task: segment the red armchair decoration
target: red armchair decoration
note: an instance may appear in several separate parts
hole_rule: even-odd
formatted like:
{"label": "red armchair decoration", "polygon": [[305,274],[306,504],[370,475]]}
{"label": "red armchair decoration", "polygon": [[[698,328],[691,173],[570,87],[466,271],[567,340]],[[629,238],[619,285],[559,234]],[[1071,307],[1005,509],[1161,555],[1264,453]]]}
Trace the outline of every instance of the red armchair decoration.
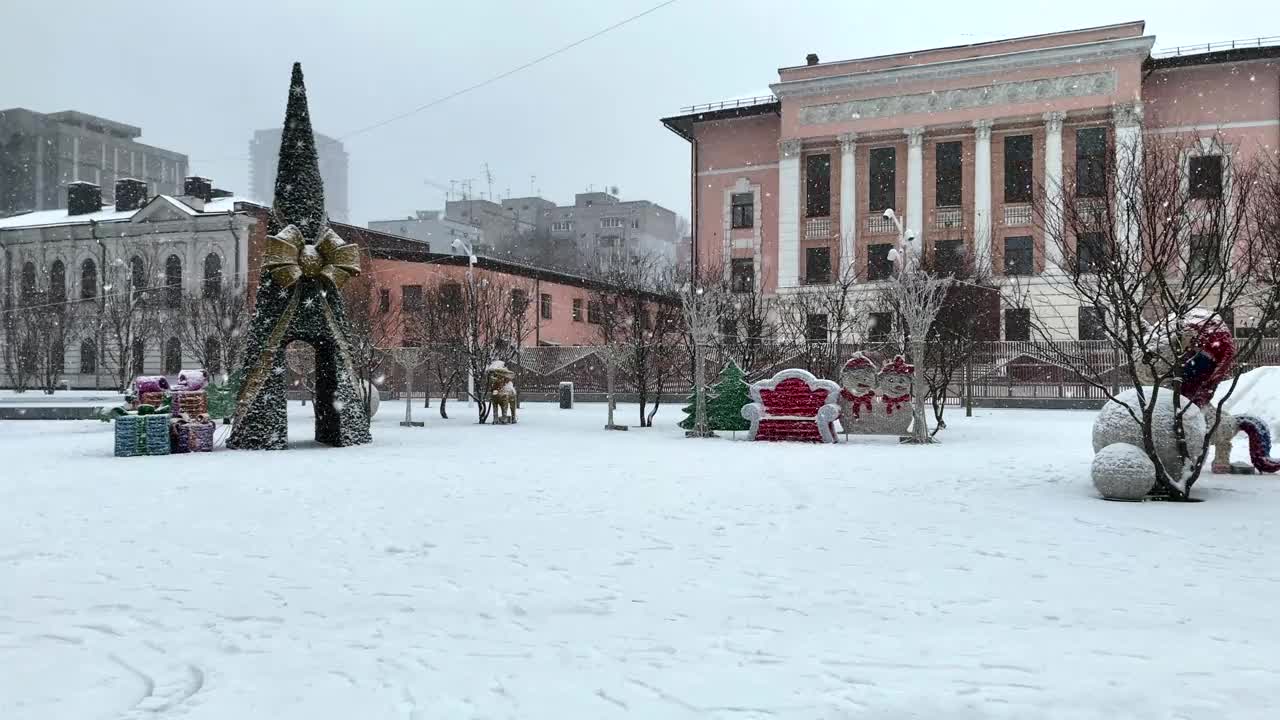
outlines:
{"label": "red armchair decoration", "polygon": [[836,434],[833,426],[841,411],[837,402],[840,391],[838,383],[821,379],[804,370],[792,369],[781,371],[769,380],[752,383],[749,391],[753,402],[742,408],[742,416],[750,422],[749,439],[767,441],[791,441],[821,443],[836,443]]}

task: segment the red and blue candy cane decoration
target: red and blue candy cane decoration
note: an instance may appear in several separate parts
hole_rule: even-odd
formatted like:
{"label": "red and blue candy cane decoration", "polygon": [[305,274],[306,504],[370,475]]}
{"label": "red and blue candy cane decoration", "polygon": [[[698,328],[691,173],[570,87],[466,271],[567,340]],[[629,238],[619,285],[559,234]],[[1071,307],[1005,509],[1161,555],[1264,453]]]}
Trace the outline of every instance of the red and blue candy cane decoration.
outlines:
{"label": "red and blue candy cane decoration", "polygon": [[1238,427],[1248,436],[1251,463],[1258,471],[1266,473],[1274,473],[1280,470],[1280,459],[1270,457],[1271,449],[1271,435],[1267,424],[1258,417],[1246,415],[1237,415],[1236,420]]}

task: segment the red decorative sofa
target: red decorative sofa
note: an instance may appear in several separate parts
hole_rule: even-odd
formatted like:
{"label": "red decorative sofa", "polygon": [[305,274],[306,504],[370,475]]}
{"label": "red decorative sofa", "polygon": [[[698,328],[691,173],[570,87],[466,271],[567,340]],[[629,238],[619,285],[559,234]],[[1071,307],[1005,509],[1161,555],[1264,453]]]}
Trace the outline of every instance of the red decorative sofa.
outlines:
{"label": "red decorative sofa", "polygon": [[753,402],[743,407],[740,414],[751,423],[748,439],[767,441],[791,441],[821,443],[836,443],[834,421],[841,415],[838,403],[840,388],[836,382],[817,378],[805,370],[791,369],[779,372],[773,378],[752,384],[748,390]]}

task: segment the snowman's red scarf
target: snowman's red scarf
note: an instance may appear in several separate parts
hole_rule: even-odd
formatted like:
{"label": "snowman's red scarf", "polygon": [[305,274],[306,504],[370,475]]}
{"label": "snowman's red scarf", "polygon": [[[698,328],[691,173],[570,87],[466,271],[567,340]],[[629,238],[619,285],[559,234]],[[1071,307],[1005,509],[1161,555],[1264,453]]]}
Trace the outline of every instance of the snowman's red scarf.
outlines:
{"label": "snowman's red scarf", "polygon": [[871,414],[875,395],[873,390],[864,395],[855,395],[848,390],[841,388],[841,395],[851,403],[851,411],[854,418],[860,418],[861,414],[862,406],[865,406],[866,413]]}
{"label": "snowman's red scarf", "polygon": [[903,395],[894,397],[884,396],[883,399],[885,406],[886,415],[891,415],[897,409],[910,403],[911,396],[909,391]]}

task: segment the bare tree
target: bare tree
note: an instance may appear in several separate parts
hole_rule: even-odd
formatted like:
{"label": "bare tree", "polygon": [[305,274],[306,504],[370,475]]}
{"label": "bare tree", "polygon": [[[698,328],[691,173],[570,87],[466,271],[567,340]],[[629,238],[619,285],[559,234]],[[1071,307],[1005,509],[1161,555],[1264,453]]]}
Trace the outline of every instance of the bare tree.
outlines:
{"label": "bare tree", "polygon": [[701,286],[694,278],[680,288],[681,305],[687,342],[692,351],[694,407],[694,428],[686,432],[686,437],[713,437],[714,433],[709,428],[706,411],[706,368],[705,353],[713,344],[716,338],[717,325],[721,319],[723,304],[718,285]]}
{"label": "bare tree", "polygon": [[315,380],[316,360],[315,349],[308,343],[300,341],[295,341],[286,348],[285,355],[286,364],[293,376],[293,384],[304,388],[309,394],[314,404],[316,388]]}
{"label": "bare tree", "polygon": [[899,246],[890,251],[890,259],[894,261],[894,273],[885,288],[885,295],[894,310],[906,335],[910,361],[916,366],[912,376],[912,408],[913,414],[911,443],[926,444],[934,441],[927,427],[925,407],[928,393],[925,385],[926,341],[952,284],[952,278],[932,272],[924,262],[916,239],[909,228],[904,228],[890,209],[884,215],[899,224]]}
{"label": "bare tree", "polygon": [[448,419],[447,404],[450,395],[454,393],[468,366],[466,351],[467,325],[464,315],[464,299],[461,284],[443,280],[425,289],[424,308],[406,321],[414,326],[406,329],[416,332],[429,348],[428,363],[440,393],[439,411],[441,418]]}
{"label": "bare tree", "polygon": [[[600,316],[597,327],[608,372],[622,370],[638,396],[640,427],[650,427],[660,404],[663,383],[675,362],[675,346],[678,340],[679,324],[674,309],[675,303],[671,277],[655,259],[642,259],[628,266],[617,265],[600,275],[601,284],[591,290],[590,301],[598,310]],[[610,379],[610,397],[614,393]],[[652,397],[652,409],[647,405]],[[614,425],[611,413],[609,425]]]}
{"label": "bare tree", "polygon": [[219,280],[204,282],[199,290],[189,294],[183,299],[181,311],[175,323],[179,339],[186,351],[209,373],[211,378],[226,377],[242,354],[245,339],[252,313],[244,289],[233,284],[225,284]]}
{"label": "bare tree", "polygon": [[525,284],[499,280],[497,276],[476,277],[469,274],[467,282],[463,283],[461,310],[466,341],[461,349],[468,368],[475,380],[471,396],[477,406],[477,421],[482,424],[488,420],[491,411],[490,396],[484,384],[487,368],[495,361],[511,361],[531,330],[532,324],[528,322],[527,314],[530,310],[529,287]]}
{"label": "bare tree", "polygon": [[[1233,393],[1238,376],[1275,325],[1280,304],[1280,168],[1273,156],[1248,158],[1232,152],[1221,138],[1171,138],[1147,135],[1140,143],[1131,138],[1117,143],[1115,153],[1064,177],[1063,186],[1043,188],[1035,207],[1037,226],[1043,231],[1046,266],[1042,281],[1081,306],[1081,328],[1114,346],[1114,352],[1090,353],[1052,342],[1064,336],[1070,320],[1042,307],[1033,308],[1032,327],[1044,358],[1068,368],[1111,400],[1117,400],[1117,389],[1136,388],[1137,402],[1119,401],[1142,429],[1143,449],[1156,467],[1155,488],[1172,499],[1187,499],[1203,467],[1210,443],[1194,456],[1188,448],[1184,418],[1194,404],[1182,396],[1183,368],[1193,350],[1186,347],[1186,318],[1203,313],[1226,321],[1244,314],[1255,319],[1252,334],[1237,341],[1236,368],[1225,391],[1207,405],[1218,412]],[[1172,393],[1180,468],[1165,467],[1155,450],[1153,418],[1165,392]],[[1193,172],[1191,159],[1207,154],[1219,168]]]}
{"label": "bare tree", "polygon": [[162,288],[154,281],[160,268],[157,253],[141,243],[130,243],[121,249],[121,254],[103,269],[104,278],[102,304],[96,330],[101,339],[109,366],[114,369],[117,387],[124,389],[134,377],[143,374],[146,347],[159,340]]}
{"label": "bare tree", "polygon": [[349,324],[348,346],[357,375],[362,382],[359,390],[368,412],[371,406],[372,395],[381,383],[389,360],[383,349],[398,345],[402,328],[399,308],[381,305],[381,288],[373,274],[362,274],[349,281],[342,290],[346,316]]}

